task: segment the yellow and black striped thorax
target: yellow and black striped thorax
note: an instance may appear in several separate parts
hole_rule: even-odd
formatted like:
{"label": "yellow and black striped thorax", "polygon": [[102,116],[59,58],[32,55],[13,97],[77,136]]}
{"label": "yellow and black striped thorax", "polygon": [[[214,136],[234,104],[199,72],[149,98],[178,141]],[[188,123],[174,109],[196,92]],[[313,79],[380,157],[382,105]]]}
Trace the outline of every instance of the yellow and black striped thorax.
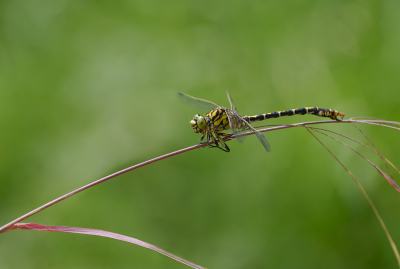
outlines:
{"label": "yellow and black striped thorax", "polygon": [[219,132],[225,130],[230,129],[230,127],[228,117],[226,111],[229,109],[219,106],[211,111],[206,115],[205,120],[210,131],[215,132]]}
{"label": "yellow and black striped thorax", "polygon": [[244,116],[243,119],[250,123],[253,122],[260,121],[272,118],[276,118],[284,116],[290,116],[299,114],[303,115],[308,114],[310,114],[323,117],[328,117],[334,120],[338,120],[338,121],[342,120],[345,115],[341,113],[336,110],[317,107],[305,107],[301,108],[281,111],[278,111],[270,113],[262,114],[254,116]]}
{"label": "yellow and black striped thorax", "polygon": [[227,108],[220,106],[208,112],[204,118],[198,114],[196,114],[192,120],[190,122],[195,133],[203,133],[204,131],[211,132],[221,132],[221,131],[230,129],[230,126],[228,118],[226,111],[230,111]]}

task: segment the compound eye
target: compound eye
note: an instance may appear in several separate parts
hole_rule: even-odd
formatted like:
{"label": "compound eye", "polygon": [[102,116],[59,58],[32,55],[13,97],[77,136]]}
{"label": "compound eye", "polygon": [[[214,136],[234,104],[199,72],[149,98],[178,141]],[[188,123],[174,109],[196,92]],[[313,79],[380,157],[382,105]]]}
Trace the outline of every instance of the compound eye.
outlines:
{"label": "compound eye", "polygon": [[197,119],[197,123],[198,127],[202,130],[206,128],[206,122],[204,118],[204,117],[201,116],[197,114],[198,115]]}

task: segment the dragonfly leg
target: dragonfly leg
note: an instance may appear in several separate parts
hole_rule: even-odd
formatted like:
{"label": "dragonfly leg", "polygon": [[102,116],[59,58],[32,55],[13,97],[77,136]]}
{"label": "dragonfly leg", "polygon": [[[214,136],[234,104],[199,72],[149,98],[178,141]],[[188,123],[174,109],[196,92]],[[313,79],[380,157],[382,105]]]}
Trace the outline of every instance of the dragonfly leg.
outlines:
{"label": "dragonfly leg", "polygon": [[214,147],[220,148],[219,144],[215,137],[211,134],[208,133],[207,136],[207,141],[208,143],[211,139],[214,143],[215,144],[210,144],[207,146],[211,148]]}
{"label": "dragonfly leg", "polygon": [[[224,138],[220,137],[220,135],[223,136],[230,136],[230,134],[222,133],[215,133],[215,137],[213,134],[207,133],[202,136],[202,137],[199,144],[206,144],[212,140],[214,142],[213,144],[209,144],[208,147],[213,148],[218,148],[224,151],[225,152],[230,152],[230,148],[225,144]],[[203,140],[206,136],[207,138],[206,142],[203,142]],[[220,141],[221,145],[219,143]],[[206,146],[208,145],[203,145]]]}
{"label": "dragonfly leg", "polygon": [[[203,142],[204,137],[205,139],[206,134],[204,133],[200,140],[200,144],[199,142],[200,145],[205,144],[207,144],[209,142],[209,138],[207,133],[207,142]],[[207,146],[208,145],[204,145],[203,147]]]}
{"label": "dragonfly leg", "polygon": [[207,145],[211,148],[218,148],[225,152],[230,152],[230,148],[225,144],[221,146],[217,143],[219,142],[217,142],[214,144]]}
{"label": "dragonfly leg", "polygon": [[220,137],[223,136],[228,136],[231,134],[221,133],[215,133],[215,136],[221,144],[222,145],[221,147],[218,143],[215,139],[215,138],[213,139],[215,143],[216,147],[217,147],[222,150],[226,152],[230,152],[230,148],[226,145],[224,138]]}
{"label": "dragonfly leg", "polygon": [[[201,139],[200,140],[199,146],[200,145],[205,145],[202,147],[207,147],[205,146],[211,147],[215,147],[220,148],[220,147],[218,143],[214,137],[215,136],[208,134],[210,133],[204,133]],[[215,143],[213,144],[211,144],[207,145],[211,140]],[[203,140],[206,136],[207,138],[205,142],[203,142]]]}

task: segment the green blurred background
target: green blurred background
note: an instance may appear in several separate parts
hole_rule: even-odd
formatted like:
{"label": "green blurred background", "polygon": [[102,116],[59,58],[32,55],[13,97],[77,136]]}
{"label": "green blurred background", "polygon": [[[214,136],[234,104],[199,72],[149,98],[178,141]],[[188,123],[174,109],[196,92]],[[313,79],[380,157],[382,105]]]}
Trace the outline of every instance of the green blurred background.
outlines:
{"label": "green blurred background", "polygon": [[[72,190],[119,170],[166,153],[196,144],[201,136],[193,133],[188,121],[198,111],[181,102],[175,94],[180,91],[227,106],[226,88],[243,116],[306,106],[334,108],[346,114],[346,118],[364,116],[400,121],[400,1],[181,1],[66,1],[14,0],[0,2],[0,209],[0,226],[37,207]],[[369,204],[348,174],[304,128],[265,132],[273,151],[268,155],[255,136],[247,137],[246,143],[228,142],[232,151],[228,154],[216,149],[199,149],[146,166],[85,191],[29,218],[24,222],[102,229],[138,238],[208,268],[397,268],[397,263],[387,239]],[[153,251],[123,242],[99,237],[72,234],[16,231],[0,235],[0,268],[189,268]],[[375,203],[396,243],[400,246],[400,201],[397,193],[370,165],[345,147],[320,136],[326,144],[355,175]],[[382,127],[362,125],[363,130],[387,158],[399,166],[399,132]],[[324,127],[366,141],[351,125],[333,124]],[[321,120],[312,116],[297,116],[272,120],[267,124],[277,124]],[[383,167],[378,157],[352,144],[369,158]]]}

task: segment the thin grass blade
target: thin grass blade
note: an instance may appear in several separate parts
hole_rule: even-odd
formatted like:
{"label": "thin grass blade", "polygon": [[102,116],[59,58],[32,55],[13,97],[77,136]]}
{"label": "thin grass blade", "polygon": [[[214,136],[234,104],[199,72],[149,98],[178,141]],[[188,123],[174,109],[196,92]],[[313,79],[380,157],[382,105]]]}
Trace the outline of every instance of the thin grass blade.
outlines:
{"label": "thin grass blade", "polygon": [[[353,179],[362,192],[365,198],[366,198],[374,212],[384,231],[389,241],[400,268],[400,255],[398,251],[397,247],[392,238],[387,228],[379,214],[374,204],[367,194],[364,189],[351,172],[327,147],[319,138],[315,136],[315,134],[311,132],[309,127],[305,126],[307,129],[320,144],[324,146],[324,147],[336,160],[346,171]],[[377,168],[374,164],[374,167],[378,169],[378,171],[381,169]]]}
{"label": "thin grass blade", "polygon": [[143,241],[130,237],[102,230],[85,228],[81,228],[64,226],[50,226],[33,223],[18,223],[13,225],[12,229],[32,230],[37,231],[63,232],[68,233],[73,233],[82,234],[93,235],[115,239],[127,242],[141,246],[150,249],[166,256],[189,266],[193,268],[200,269],[205,269],[204,267],[200,266],[181,258],[162,249],[158,247]]}
{"label": "thin grass blade", "polygon": [[368,159],[363,155],[345,143],[333,137],[318,130],[314,130],[314,128],[312,127],[307,127],[306,126],[307,130],[312,129],[315,131],[320,133],[342,144],[350,149],[359,155],[372,165],[395,189],[399,192],[400,192],[400,188],[394,181],[391,177],[390,177],[383,171],[377,166]]}

